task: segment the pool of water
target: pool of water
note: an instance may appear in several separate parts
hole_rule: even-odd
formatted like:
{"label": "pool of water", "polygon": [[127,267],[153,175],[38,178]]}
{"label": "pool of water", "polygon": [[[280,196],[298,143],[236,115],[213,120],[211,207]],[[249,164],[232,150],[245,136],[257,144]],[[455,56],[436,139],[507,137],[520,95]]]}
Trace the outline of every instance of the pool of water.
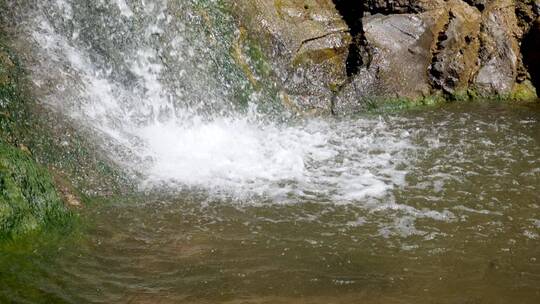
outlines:
{"label": "pool of water", "polygon": [[[540,108],[536,105],[510,105],[502,103],[448,105],[377,116],[346,118],[328,123],[350,133],[356,121],[379,120],[386,125],[381,138],[407,138],[402,153],[396,152],[397,147],[389,142],[389,159],[380,166],[365,166],[376,176],[384,176],[384,168],[392,168],[391,177],[402,172],[403,180],[379,178],[386,187],[375,195],[342,196],[346,189],[343,178],[336,181],[340,186],[328,186],[329,180],[316,177],[326,172],[307,167],[309,189],[292,179],[293,187],[284,179],[278,182],[287,190],[284,195],[273,195],[280,185],[273,185],[271,194],[237,195],[237,189],[225,195],[216,195],[208,181],[204,187],[115,199],[97,200],[79,211],[82,224],[81,231],[58,238],[38,236],[32,239],[2,245],[0,253],[0,303],[370,303],[540,303]],[[367,152],[378,162],[386,151],[383,142],[372,149],[344,155],[353,158]],[[362,182],[362,178],[351,181],[352,186]],[[318,166],[316,161],[305,166]]]}

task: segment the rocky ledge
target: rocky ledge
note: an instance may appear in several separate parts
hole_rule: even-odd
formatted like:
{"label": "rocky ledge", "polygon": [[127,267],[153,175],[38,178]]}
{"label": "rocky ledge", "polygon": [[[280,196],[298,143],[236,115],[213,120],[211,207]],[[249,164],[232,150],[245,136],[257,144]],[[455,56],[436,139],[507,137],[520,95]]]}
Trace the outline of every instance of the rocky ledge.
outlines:
{"label": "rocky ledge", "polygon": [[262,49],[274,71],[276,81],[283,89],[281,96],[286,105],[303,112],[316,110],[322,112],[345,113],[359,111],[392,100],[402,99],[424,102],[436,99],[500,98],[519,99],[536,99],[536,87],[540,87],[540,1],[514,0],[333,0],[239,0],[232,5],[242,28],[246,28],[251,43],[255,43]]}

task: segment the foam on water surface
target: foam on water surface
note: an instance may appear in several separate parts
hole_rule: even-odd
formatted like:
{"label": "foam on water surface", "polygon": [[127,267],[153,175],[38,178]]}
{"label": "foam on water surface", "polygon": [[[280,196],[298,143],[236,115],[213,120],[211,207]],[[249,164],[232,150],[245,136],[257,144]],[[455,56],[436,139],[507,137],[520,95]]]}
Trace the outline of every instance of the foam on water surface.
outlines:
{"label": "foam on water surface", "polygon": [[46,237],[31,238],[27,254],[18,246],[14,252],[1,251],[0,267],[0,302],[4,302],[135,303],[296,302],[331,303],[380,302],[435,303],[501,302],[538,303],[540,263],[537,255],[540,236],[540,110],[504,104],[457,104],[377,116],[296,118],[285,111],[274,111],[264,91],[251,91],[243,73],[235,74],[230,42],[239,32],[215,32],[228,20],[212,18],[217,0],[152,1],[142,0],[104,0],[94,1],[44,0],[40,1],[13,1],[12,23],[17,23],[20,42],[41,102],[67,116],[118,165],[136,177],[142,193],[127,197],[115,197],[77,210],[86,225],[71,238],[65,235],[40,249]]}
{"label": "foam on water surface", "polygon": [[383,196],[395,186],[403,185],[405,172],[397,168],[411,144],[406,136],[400,133],[382,134],[388,131],[386,124],[380,121],[364,120],[344,123],[313,120],[283,125],[268,123],[263,124],[241,119],[217,119],[213,121],[184,126],[174,122],[154,124],[137,130],[137,135],[145,144],[143,152],[151,161],[144,183],[146,187],[165,182],[221,191],[230,192],[240,197],[253,195],[268,196],[281,202],[296,198],[318,200],[322,197],[337,202],[351,201]]}

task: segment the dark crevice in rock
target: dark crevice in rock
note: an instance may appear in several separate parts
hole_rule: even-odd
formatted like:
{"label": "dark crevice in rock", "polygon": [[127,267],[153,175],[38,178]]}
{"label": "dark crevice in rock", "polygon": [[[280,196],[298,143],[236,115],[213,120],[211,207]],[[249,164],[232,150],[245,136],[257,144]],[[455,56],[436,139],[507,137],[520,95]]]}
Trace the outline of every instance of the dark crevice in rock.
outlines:
{"label": "dark crevice in rock", "polygon": [[300,45],[296,51],[296,53],[299,53],[306,44],[313,41],[326,38],[327,37],[345,32],[347,31],[332,31],[334,32],[329,32],[319,36],[308,39],[302,41]]}
{"label": "dark crevice in rock", "polygon": [[333,0],[334,3],[337,9],[349,27],[351,36],[352,36],[353,40],[350,45],[349,50],[349,54],[346,65],[346,72],[349,77],[358,73],[359,69],[364,63],[362,54],[363,34],[364,34],[363,30],[362,19],[364,11],[363,8],[363,1],[353,0]]}
{"label": "dark crevice in rock", "polygon": [[364,11],[373,14],[381,14],[385,15],[394,14],[417,13],[423,10],[418,4],[413,1],[399,0],[363,0]]}
{"label": "dark crevice in rock", "polygon": [[442,64],[439,57],[440,52],[444,49],[444,42],[448,39],[447,32],[451,22],[455,18],[454,13],[450,12],[447,22],[439,33],[437,39],[436,46],[432,54],[432,60],[431,64],[429,68],[430,78],[433,88],[440,90],[444,90],[447,85],[446,84],[444,79],[442,79],[443,75],[443,71]]}
{"label": "dark crevice in rock", "polygon": [[471,6],[473,6],[477,8],[480,12],[483,12],[485,10],[486,4],[486,0],[467,0],[463,1],[465,2]]}
{"label": "dark crevice in rock", "polygon": [[[527,38],[527,33],[531,32],[531,27],[535,24],[534,20],[538,17],[536,10],[537,6],[533,3],[526,3],[521,1],[517,1],[515,7],[515,14],[518,21],[518,25],[524,34],[523,39]],[[520,62],[517,73],[516,80],[518,83],[522,83],[530,78],[530,73],[525,65],[527,64],[524,52],[524,45],[522,44]]]}
{"label": "dark crevice in rock", "polygon": [[531,26],[536,18],[533,5],[532,4],[528,4],[518,1],[516,4],[515,8],[515,12],[516,16],[518,19],[518,25],[524,32],[528,32]]}
{"label": "dark crevice in rock", "polygon": [[524,36],[521,47],[521,51],[523,55],[523,60],[526,67],[531,77],[531,81],[537,90],[540,90],[540,20],[537,20],[526,35]]}

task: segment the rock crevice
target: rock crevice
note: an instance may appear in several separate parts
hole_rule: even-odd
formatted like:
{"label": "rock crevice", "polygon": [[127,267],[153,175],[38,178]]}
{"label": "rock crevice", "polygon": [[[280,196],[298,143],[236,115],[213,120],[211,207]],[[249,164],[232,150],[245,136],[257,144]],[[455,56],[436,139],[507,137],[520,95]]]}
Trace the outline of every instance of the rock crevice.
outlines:
{"label": "rock crevice", "polygon": [[299,109],[319,108],[326,112],[341,113],[361,110],[388,99],[420,100],[443,97],[448,99],[504,97],[531,97],[536,95],[534,87],[540,87],[540,72],[538,55],[540,1],[508,0],[352,0],[283,0],[277,1],[243,0],[238,2],[245,20],[252,20],[247,28],[265,38],[262,42],[279,75],[283,76],[286,97]]}
{"label": "rock crevice", "polygon": [[438,67],[440,62],[439,63],[440,58],[438,56],[444,49],[444,42],[448,40],[447,32],[451,22],[455,17],[451,11],[447,16],[447,20],[444,24],[442,30],[438,33],[434,49],[432,51],[432,58],[430,68],[429,66],[430,79],[434,87],[439,89],[443,89],[444,85],[440,79],[443,75],[442,69]]}
{"label": "rock crevice", "polygon": [[349,77],[358,73],[359,69],[362,65],[367,64],[368,52],[365,47],[364,33],[362,21],[364,13],[364,9],[362,1],[348,0],[334,0],[335,7],[348,25],[352,40],[349,47],[349,52],[346,64],[346,72]]}
{"label": "rock crevice", "polygon": [[528,71],[530,75],[532,83],[537,89],[540,89],[540,16],[534,23],[530,29],[525,35],[523,39],[521,47],[521,51],[523,55],[524,64]]}

